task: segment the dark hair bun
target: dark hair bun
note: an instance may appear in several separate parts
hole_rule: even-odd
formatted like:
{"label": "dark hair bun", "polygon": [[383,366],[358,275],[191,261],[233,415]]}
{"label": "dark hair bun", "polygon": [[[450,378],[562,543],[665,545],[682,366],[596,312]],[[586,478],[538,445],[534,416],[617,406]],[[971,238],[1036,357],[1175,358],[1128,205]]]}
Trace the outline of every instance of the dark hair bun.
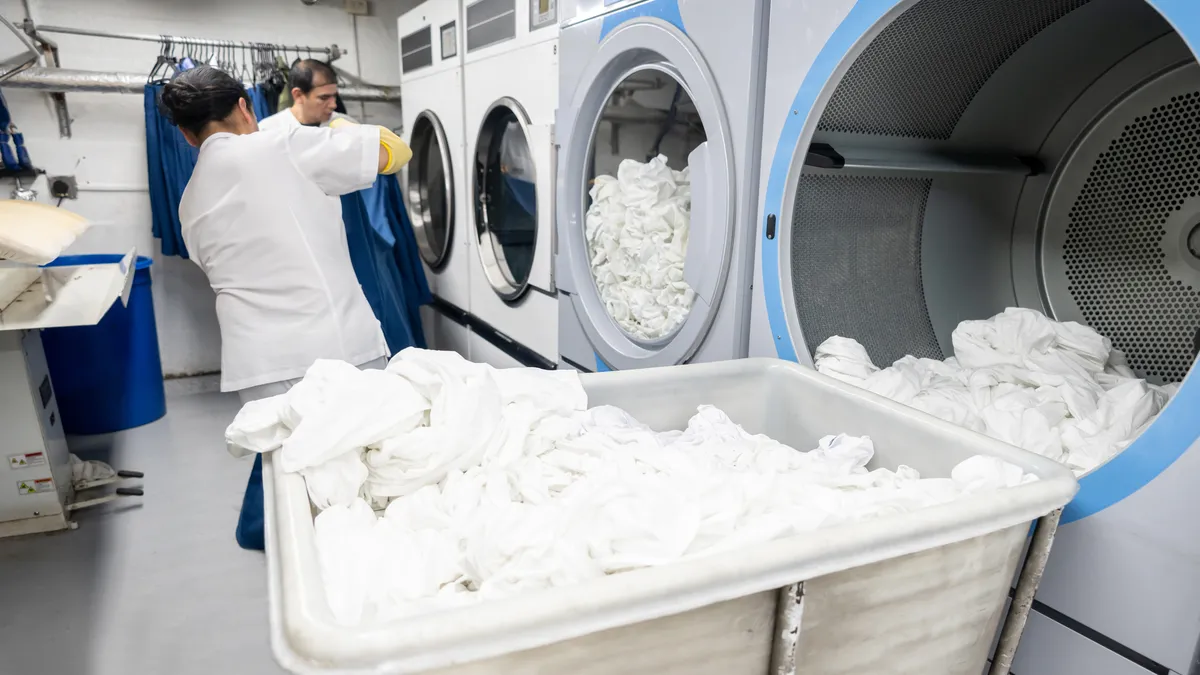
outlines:
{"label": "dark hair bun", "polygon": [[182,72],[165,84],[159,99],[160,106],[172,123],[181,128],[199,134],[205,126],[211,122],[223,120],[232,113],[239,99],[248,98],[245,87],[233,77],[222,71],[206,65]]}

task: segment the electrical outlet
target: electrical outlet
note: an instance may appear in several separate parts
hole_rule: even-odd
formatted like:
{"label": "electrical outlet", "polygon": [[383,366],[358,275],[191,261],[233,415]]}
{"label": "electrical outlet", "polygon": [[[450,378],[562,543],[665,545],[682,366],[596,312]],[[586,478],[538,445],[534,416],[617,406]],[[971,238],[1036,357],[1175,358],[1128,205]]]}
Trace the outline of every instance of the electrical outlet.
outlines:
{"label": "electrical outlet", "polygon": [[354,15],[358,15],[365,16],[370,15],[370,3],[366,0],[344,0],[344,8],[347,13]]}
{"label": "electrical outlet", "polygon": [[77,184],[74,176],[52,176],[48,178],[48,183],[52,197],[66,199],[77,199]]}

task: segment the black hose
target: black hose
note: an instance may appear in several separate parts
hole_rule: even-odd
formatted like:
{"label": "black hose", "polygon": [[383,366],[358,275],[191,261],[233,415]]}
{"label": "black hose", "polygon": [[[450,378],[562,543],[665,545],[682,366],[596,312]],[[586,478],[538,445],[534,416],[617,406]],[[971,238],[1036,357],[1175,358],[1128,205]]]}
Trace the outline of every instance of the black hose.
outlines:
{"label": "black hose", "polygon": [[656,137],[650,153],[647,155],[646,160],[648,162],[658,156],[661,143],[676,121],[678,106],[683,90],[681,84],[677,83],[675,92],[665,120]]}

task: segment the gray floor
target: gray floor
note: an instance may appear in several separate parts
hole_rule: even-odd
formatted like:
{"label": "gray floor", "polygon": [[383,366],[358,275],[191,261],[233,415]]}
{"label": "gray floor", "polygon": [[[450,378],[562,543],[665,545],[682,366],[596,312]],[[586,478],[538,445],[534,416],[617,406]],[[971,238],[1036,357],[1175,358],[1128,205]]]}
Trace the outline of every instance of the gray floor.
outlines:
{"label": "gray floor", "polygon": [[234,543],[233,532],[250,463],[232,458],[224,449],[223,430],[239,407],[236,396],[213,393],[188,393],[169,396],[167,416],[154,424],[89,442],[99,447],[79,455],[111,462],[116,467],[143,471],[146,495],[78,514],[78,530],[0,542],[0,672],[105,675],[279,673],[268,644],[265,560],[262,554],[243,551]]}

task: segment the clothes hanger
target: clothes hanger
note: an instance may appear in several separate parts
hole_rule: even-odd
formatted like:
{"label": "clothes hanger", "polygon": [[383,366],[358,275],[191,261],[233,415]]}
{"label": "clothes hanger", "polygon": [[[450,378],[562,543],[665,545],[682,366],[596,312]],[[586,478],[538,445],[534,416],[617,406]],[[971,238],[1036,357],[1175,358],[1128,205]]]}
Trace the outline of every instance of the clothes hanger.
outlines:
{"label": "clothes hanger", "polygon": [[250,51],[245,42],[241,42],[239,50],[242,58],[240,70],[244,81],[248,81],[250,85],[254,86],[258,84],[257,70],[252,60]]}
{"label": "clothes hanger", "polygon": [[159,79],[159,74],[168,62],[168,42],[166,36],[159,35],[160,47],[160,51],[156,58],[155,63],[147,78],[147,83],[153,83]]}

